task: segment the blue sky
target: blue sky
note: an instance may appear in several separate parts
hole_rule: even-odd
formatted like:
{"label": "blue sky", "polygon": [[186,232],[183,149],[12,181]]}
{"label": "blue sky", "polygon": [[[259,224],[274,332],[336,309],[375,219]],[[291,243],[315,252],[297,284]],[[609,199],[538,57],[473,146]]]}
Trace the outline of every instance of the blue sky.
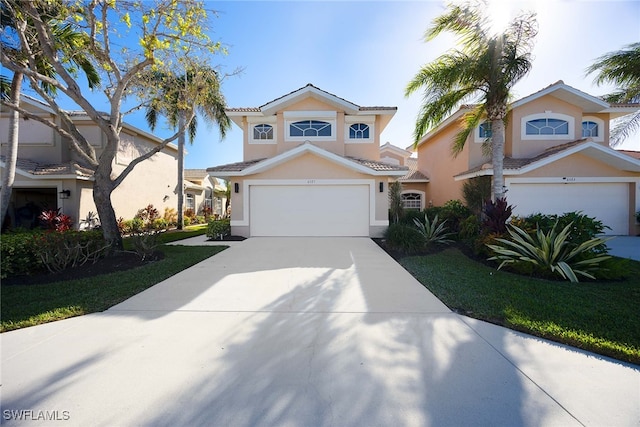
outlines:
{"label": "blue sky", "polygon": [[[244,70],[240,75],[227,78],[221,86],[229,107],[256,107],[310,83],[361,106],[396,106],[399,110],[381,136],[381,143],[389,142],[403,148],[412,143],[412,132],[421,97],[419,93],[406,100],[403,89],[422,65],[434,59],[454,45],[454,39],[443,35],[428,43],[423,43],[423,34],[435,17],[444,12],[444,2],[440,1],[212,1],[207,5],[220,13],[213,23],[214,32],[211,37],[226,44],[230,54],[217,58],[224,71],[230,72],[239,67]],[[493,0],[492,15],[499,21],[505,21],[521,8],[538,12],[539,32],[534,50],[533,70],[514,89],[515,98],[524,97],[559,80],[593,95],[603,95],[609,88],[592,85],[593,76],[585,76],[584,70],[600,55],[640,40],[640,1],[619,1],[551,0],[523,1]],[[187,168],[203,168],[242,160],[242,133],[235,124],[223,142],[214,127],[208,128],[201,122],[195,142],[189,147],[185,162]],[[129,123],[147,130],[144,120],[140,116],[126,119]],[[640,151],[640,134],[623,146]],[[160,137],[169,133],[161,125],[155,131]]]}

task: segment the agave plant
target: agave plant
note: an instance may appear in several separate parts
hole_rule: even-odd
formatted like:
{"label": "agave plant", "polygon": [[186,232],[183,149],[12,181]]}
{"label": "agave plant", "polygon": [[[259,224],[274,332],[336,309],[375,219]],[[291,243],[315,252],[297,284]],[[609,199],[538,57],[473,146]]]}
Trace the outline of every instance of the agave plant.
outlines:
{"label": "agave plant", "polygon": [[496,254],[488,260],[502,261],[498,268],[499,269],[508,264],[531,263],[538,269],[556,274],[572,282],[578,282],[578,275],[592,279],[596,278],[591,274],[599,269],[599,263],[612,257],[604,254],[588,254],[592,249],[604,243],[609,239],[599,238],[594,238],[586,241],[574,247],[570,246],[568,240],[573,223],[568,224],[559,234],[556,230],[557,222],[550,231],[546,233],[538,228],[532,236],[517,226],[509,225],[508,230],[511,240],[500,238],[494,239],[502,245],[486,244]]}
{"label": "agave plant", "polygon": [[423,223],[415,217],[413,221],[418,230],[425,240],[425,245],[432,243],[436,243],[445,244],[453,241],[448,238],[454,233],[448,233],[445,224],[447,220],[440,222],[437,213],[432,222],[429,220],[428,215],[425,214],[425,222]]}

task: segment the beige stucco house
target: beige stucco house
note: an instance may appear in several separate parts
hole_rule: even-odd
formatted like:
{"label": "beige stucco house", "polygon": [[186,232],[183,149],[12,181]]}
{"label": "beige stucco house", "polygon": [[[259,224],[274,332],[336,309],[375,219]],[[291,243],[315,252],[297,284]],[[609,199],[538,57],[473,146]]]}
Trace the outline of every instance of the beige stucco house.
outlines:
{"label": "beige stucco house", "polygon": [[222,218],[226,215],[227,198],[226,194],[227,188],[224,181],[209,175],[205,169],[184,169],[185,186],[184,207],[185,210],[191,209],[197,215],[204,215],[205,209],[210,209],[212,214],[217,218]]}
{"label": "beige stucco house", "polygon": [[243,131],[243,162],[207,168],[209,175],[228,179],[231,191],[231,225],[233,234],[245,236],[380,236],[388,225],[388,182],[407,174],[407,167],[380,162],[380,135],[396,112],[396,107],[362,107],[310,84],[258,107],[228,109],[227,114]]}
{"label": "beige stucco house", "polygon": [[418,170],[418,161],[417,157],[412,157],[412,152],[393,145],[388,142],[380,147],[380,160],[386,163],[408,167],[408,172],[397,180],[402,184],[402,197],[403,207],[407,209],[422,210],[429,206],[430,204],[426,197],[427,187],[429,180],[427,176]]}
{"label": "beige stucco house", "polygon": [[[71,148],[69,142],[52,129],[37,121],[21,119],[19,133],[19,148],[16,175],[8,214],[11,225],[27,227],[37,224],[37,217],[42,210],[61,208],[61,212],[71,216],[77,227],[82,228],[84,220],[89,212],[96,212],[92,191],[92,171],[85,167]],[[162,214],[165,207],[175,208],[177,201],[177,147],[170,145],[151,158],[137,165],[122,183],[111,195],[116,217],[133,218],[138,210],[152,203]],[[160,138],[125,123],[121,135],[122,141],[115,159],[114,172],[119,173],[134,158],[160,143]],[[80,131],[94,148],[99,156],[106,143],[106,137],[84,112],[68,111]],[[48,106],[32,98],[24,96],[21,101],[22,105],[31,112],[56,120],[56,115]],[[0,141],[3,155],[0,159],[0,170],[5,167],[5,155],[9,126],[8,111],[4,109],[0,113]]]}
{"label": "beige stucco house", "polygon": [[[507,119],[504,170],[507,202],[515,206],[514,213],[518,215],[537,213],[559,214],[572,211],[581,211],[600,220],[610,228],[609,234],[620,235],[639,234],[640,227],[635,221],[635,212],[640,209],[640,160],[609,147],[609,120],[637,111],[639,105],[613,105],[569,86],[560,81],[533,94],[512,103]],[[462,152],[455,159],[451,153],[452,138],[460,129],[460,119],[474,107],[465,105],[422,138],[417,146],[418,168],[429,180],[425,191],[427,199],[439,206],[451,199],[462,199],[463,182],[479,177],[493,175],[491,158],[483,155],[482,145],[491,134],[487,123],[482,123],[469,138]]]}

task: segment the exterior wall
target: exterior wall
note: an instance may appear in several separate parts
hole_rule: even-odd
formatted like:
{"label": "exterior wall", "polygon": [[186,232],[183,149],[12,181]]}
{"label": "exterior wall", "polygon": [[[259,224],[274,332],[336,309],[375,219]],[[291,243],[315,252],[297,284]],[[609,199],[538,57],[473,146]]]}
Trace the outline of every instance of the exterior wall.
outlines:
{"label": "exterior wall", "polygon": [[421,145],[418,149],[418,170],[427,172],[430,181],[427,186],[426,197],[426,203],[432,202],[434,206],[440,206],[449,200],[454,199],[462,199],[462,188],[463,182],[454,180],[455,175],[468,169],[470,160],[469,153],[471,144],[467,144],[463,150],[457,157],[453,157],[451,153],[451,145],[455,134],[460,130],[455,126],[451,126],[444,130],[437,135],[430,141]]}
{"label": "exterior wall", "polygon": [[[518,107],[511,112],[509,119],[509,123],[511,131],[507,138],[512,140],[510,155],[514,158],[529,158],[534,157],[549,148],[582,138],[582,110],[578,107],[554,97],[549,94]],[[574,118],[574,135],[563,139],[545,140],[522,140],[521,135],[522,129],[521,118],[534,114],[542,114],[548,112],[562,114],[570,116]]]}
{"label": "exterior wall", "polygon": [[[406,164],[405,161],[405,157],[397,154],[393,152],[390,150],[382,150],[379,154],[380,160],[384,162],[386,157],[393,159],[398,162],[397,163],[398,165],[403,166]],[[395,161],[394,164],[396,164]]]}
{"label": "exterior wall", "polygon": [[417,192],[423,194],[423,209],[428,207],[431,200],[428,193],[429,187],[429,183],[424,182],[420,183],[402,182],[402,193]]}
{"label": "exterior wall", "polygon": [[521,177],[640,177],[640,173],[634,173],[620,170],[603,163],[582,153],[577,153],[556,161],[550,164],[543,166],[525,174],[519,175]]}
{"label": "exterior wall", "polygon": [[[18,156],[21,158],[27,158],[37,162],[48,163],[59,163],[64,161],[63,154],[69,152],[61,145],[59,134],[52,129],[34,120],[25,120],[21,118],[19,126],[19,139]],[[9,120],[8,116],[8,112],[3,112],[0,116],[0,142],[2,146],[2,154],[6,154],[6,148],[8,141]],[[50,120],[53,116],[49,114],[40,114]]]}

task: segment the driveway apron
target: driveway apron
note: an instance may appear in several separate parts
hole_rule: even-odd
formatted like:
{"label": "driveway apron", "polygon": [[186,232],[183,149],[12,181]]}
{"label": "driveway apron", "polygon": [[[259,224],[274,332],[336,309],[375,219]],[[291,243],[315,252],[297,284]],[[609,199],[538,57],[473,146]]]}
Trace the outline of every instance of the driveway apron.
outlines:
{"label": "driveway apron", "polygon": [[451,311],[367,238],[250,238],[103,312],[2,334],[2,425],[121,426],[392,426],[637,426],[640,422],[640,371],[635,367],[458,315]]}

